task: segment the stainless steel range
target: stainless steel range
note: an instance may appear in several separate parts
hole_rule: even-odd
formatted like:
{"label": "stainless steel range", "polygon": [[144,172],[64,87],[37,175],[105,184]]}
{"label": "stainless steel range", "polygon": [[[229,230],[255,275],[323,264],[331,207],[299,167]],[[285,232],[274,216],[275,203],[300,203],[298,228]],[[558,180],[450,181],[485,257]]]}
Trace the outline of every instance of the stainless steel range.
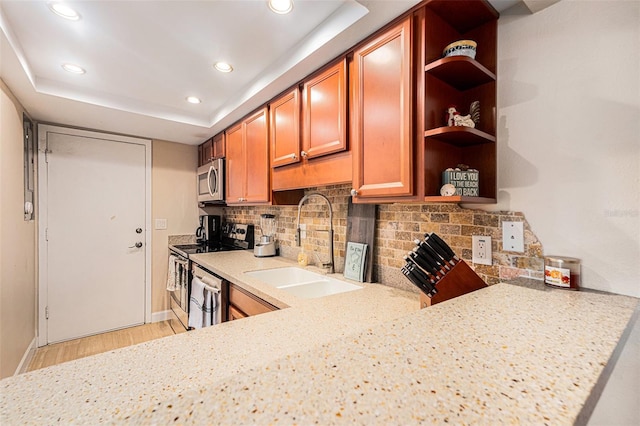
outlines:
{"label": "stainless steel range", "polygon": [[[218,238],[208,240],[198,244],[174,245],[169,246],[170,262],[174,262],[174,268],[169,267],[169,273],[175,273],[175,290],[169,291],[170,297],[170,306],[180,326],[188,330],[189,303],[191,294],[192,272],[192,262],[189,255],[201,253],[209,253],[225,251],[254,249],[254,226],[246,224],[223,223]],[[173,320],[171,324],[177,324]]]}

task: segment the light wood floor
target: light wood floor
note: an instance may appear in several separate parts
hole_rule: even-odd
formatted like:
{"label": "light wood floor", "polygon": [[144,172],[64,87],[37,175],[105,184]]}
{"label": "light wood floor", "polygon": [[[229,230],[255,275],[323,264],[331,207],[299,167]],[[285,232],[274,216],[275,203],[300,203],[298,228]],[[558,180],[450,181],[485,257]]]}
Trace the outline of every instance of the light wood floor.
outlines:
{"label": "light wood floor", "polygon": [[155,339],[175,334],[176,331],[181,332],[177,327],[175,332],[168,321],[162,321],[101,334],[54,344],[38,348],[28,367],[27,371],[31,371],[92,355],[136,344]]}

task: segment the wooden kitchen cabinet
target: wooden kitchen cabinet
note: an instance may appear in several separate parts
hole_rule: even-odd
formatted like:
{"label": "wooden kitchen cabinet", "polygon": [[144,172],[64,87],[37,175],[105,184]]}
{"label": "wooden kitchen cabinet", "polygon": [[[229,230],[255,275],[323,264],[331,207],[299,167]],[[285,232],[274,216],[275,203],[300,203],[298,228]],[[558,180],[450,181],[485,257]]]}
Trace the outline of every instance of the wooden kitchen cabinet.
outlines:
{"label": "wooden kitchen cabinet", "polygon": [[304,83],[303,88],[303,135],[301,156],[309,160],[322,156],[347,150],[347,70],[346,59],[342,59],[340,62],[336,63]]}
{"label": "wooden kitchen cabinet", "polygon": [[354,202],[375,202],[390,197],[409,197],[414,195],[414,154],[412,134],[413,113],[412,106],[412,81],[414,73],[412,69],[412,17],[410,16],[372,39],[354,51],[354,72],[350,81],[353,99],[352,118],[353,178],[353,189],[352,194]]}
{"label": "wooden kitchen cabinet", "polygon": [[224,158],[226,154],[225,136],[223,131],[212,138],[212,142],[213,158],[215,159],[220,158]]}
{"label": "wooden kitchen cabinet", "polygon": [[302,83],[302,89],[295,87],[270,103],[272,189],[279,190],[301,188],[348,182],[352,180],[352,162],[347,141],[347,99],[348,95],[347,74],[347,59],[343,59],[326,67]]}
{"label": "wooden kitchen cabinet", "polygon": [[300,91],[297,86],[288,92],[272,102],[269,107],[270,123],[271,163],[272,168],[300,162],[301,141],[300,132]]}
{"label": "wooden kitchen cabinet", "polygon": [[[495,203],[497,194],[496,125],[497,11],[485,0],[450,1],[446,0],[431,0],[357,49],[354,54],[354,74],[351,80],[353,109],[352,116],[353,175],[353,202],[444,202]],[[479,171],[480,197],[440,196],[443,170],[465,164]],[[446,109],[455,104],[462,115],[466,115],[473,100],[480,103],[480,121],[475,128],[447,126]],[[476,58],[461,56],[442,58],[442,52],[448,44],[463,39],[475,40],[478,44]]]}
{"label": "wooden kitchen cabinet", "polygon": [[198,157],[198,166],[202,166],[210,162],[213,157],[213,137],[199,146]]}
{"label": "wooden kitchen cabinet", "polygon": [[267,111],[266,107],[249,116],[239,123],[228,129],[226,133],[226,199],[227,205],[238,205],[265,204],[270,202],[269,159]]}
{"label": "wooden kitchen cabinet", "polygon": [[257,315],[278,310],[278,308],[272,305],[253,294],[232,283],[229,283],[228,296],[228,316],[229,320],[234,320],[244,318],[250,316]]}
{"label": "wooden kitchen cabinet", "polygon": [[225,138],[224,133],[221,133],[208,140],[199,146],[198,159],[198,165],[201,166],[206,164],[210,162],[211,160],[225,157]]}
{"label": "wooden kitchen cabinet", "polygon": [[[433,0],[426,5],[424,11],[424,26],[420,33],[424,65],[422,93],[418,93],[418,99],[424,99],[424,170],[425,202],[440,202],[495,203],[497,194],[496,106],[497,33],[498,13],[485,1],[452,2],[444,0]],[[479,197],[456,196],[440,197],[441,178],[442,172],[461,163],[479,171]],[[475,128],[459,126],[447,126],[446,109],[453,104],[462,115],[468,114],[470,105],[474,101],[480,101],[480,119]],[[450,43],[465,39],[477,41],[477,53],[475,59],[465,56],[442,57],[442,51]]]}

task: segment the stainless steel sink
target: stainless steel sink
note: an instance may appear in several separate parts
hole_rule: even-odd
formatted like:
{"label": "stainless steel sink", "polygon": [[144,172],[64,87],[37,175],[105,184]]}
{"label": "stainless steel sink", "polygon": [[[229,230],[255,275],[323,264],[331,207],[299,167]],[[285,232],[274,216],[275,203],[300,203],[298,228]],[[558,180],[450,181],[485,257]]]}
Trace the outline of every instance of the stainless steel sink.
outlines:
{"label": "stainless steel sink", "polygon": [[363,287],[340,280],[321,274],[297,267],[286,267],[284,268],[278,268],[246,272],[244,273],[273,287],[287,292],[297,297],[306,299],[317,298],[350,291],[362,289]]}

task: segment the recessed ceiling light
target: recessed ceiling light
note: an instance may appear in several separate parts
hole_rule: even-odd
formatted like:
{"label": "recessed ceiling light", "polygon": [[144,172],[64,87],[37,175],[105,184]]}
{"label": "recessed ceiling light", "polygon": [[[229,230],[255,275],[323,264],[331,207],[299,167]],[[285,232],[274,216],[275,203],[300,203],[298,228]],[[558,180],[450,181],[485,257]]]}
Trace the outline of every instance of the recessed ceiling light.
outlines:
{"label": "recessed ceiling light", "polygon": [[70,20],[76,21],[80,19],[80,14],[73,9],[69,6],[64,3],[58,2],[48,2],[48,6],[50,10],[59,16],[64,18]]}
{"label": "recessed ceiling light", "polygon": [[214,66],[218,71],[226,73],[233,71],[233,67],[229,64],[225,62],[217,62]]}
{"label": "recessed ceiling light", "polygon": [[269,8],[275,13],[280,14],[286,14],[290,12],[293,8],[293,0],[269,0],[268,3]]}
{"label": "recessed ceiling light", "polygon": [[194,104],[198,104],[202,102],[198,97],[193,96],[189,96],[185,99],[190,103]]}
{"label": "recessed ceiling light", "polygon": [[68,63],[64,63],[63,65],[62,63],[62,67],[65,71],[76,74],[85,74],[86,70],[81,67],[77,65]]}

